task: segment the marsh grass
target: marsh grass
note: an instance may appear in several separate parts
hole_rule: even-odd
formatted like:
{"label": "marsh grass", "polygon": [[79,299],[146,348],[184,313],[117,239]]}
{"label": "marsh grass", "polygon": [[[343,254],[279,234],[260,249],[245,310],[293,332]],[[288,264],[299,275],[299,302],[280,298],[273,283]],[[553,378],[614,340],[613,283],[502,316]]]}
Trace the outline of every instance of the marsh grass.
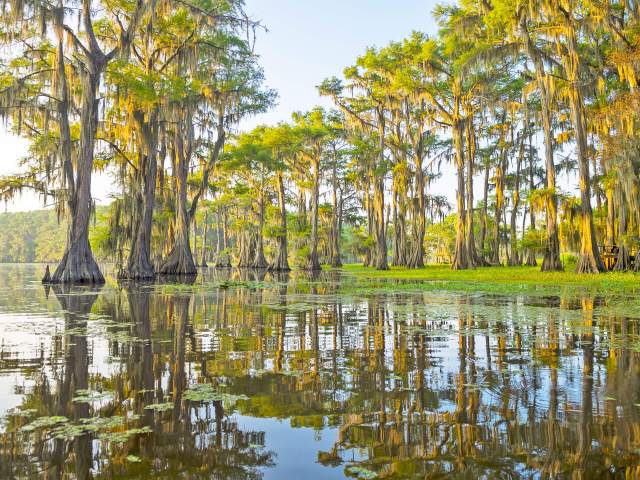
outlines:
{"label": "marsh grass", "polygon": [[346,265],[342,271],[345,276],[354,278],[354,282],[343,282],[347,290],[361,291],[366,290],[417,290],[421,291],[440,290],[471,292],[504,293],[557,294],[561,291],[586,291],[593,293],[633,294],[640,292],[640,274],[612,272],[595,275],[577,274],[572,271],[543,273],[536,267],[490,267],[458,271],[451,270],[449,266],[431,266],[416,270],[394,267],[387,271],[380,271],[359,265]]}

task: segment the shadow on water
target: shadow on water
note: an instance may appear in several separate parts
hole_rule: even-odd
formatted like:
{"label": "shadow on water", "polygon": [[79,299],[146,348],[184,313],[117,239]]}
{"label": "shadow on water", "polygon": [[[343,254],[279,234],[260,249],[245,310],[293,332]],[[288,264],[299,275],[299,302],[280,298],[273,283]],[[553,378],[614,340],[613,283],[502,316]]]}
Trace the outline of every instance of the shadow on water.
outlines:
{"label": "shadow on water", "polygon": [[339,272],[277,274],[264,271],[207,269],[199,280],[107,285],[103,290],[52,288],[52,294],[32,287],[29,273],[23,272],[17,285],[0,273],[0,478],[222,478],[227,479],[306,478],[634,478],[640,475],[640,335],[637,318],[600,296],[536,297],[392,291],[362,295],[341,295]]}

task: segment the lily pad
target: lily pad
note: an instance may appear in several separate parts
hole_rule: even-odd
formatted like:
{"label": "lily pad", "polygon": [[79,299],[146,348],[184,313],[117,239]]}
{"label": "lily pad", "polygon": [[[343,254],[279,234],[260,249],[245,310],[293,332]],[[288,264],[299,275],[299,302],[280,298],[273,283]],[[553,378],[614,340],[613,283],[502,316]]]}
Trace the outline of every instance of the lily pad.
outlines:
{"label": "lily pad", "polygon": [[167,402],[163,403],[151,404],[144,407],[145,410],[153,410],[159,412],[164,412],[172,410],[174,406],[172,402]]}
{"label": "lily pad", "polygon": [[61,424],[68,423],[69,419],[63,416],[50,416],[48,417],[40,417],[28,424],[22,427],[19,431],[26,432],[32,432],[39,429],[50,428]]}
{"label": "lily pad", "polygon": [[230,404],[234,404],[239,400],[248,400],[248,397],[244,395],[236,395],[224,393],[215,390],[213,386],[209,384],[199,384],[184,392],[183,396],[185,400],[198,403],[210,403],[220,401]]}

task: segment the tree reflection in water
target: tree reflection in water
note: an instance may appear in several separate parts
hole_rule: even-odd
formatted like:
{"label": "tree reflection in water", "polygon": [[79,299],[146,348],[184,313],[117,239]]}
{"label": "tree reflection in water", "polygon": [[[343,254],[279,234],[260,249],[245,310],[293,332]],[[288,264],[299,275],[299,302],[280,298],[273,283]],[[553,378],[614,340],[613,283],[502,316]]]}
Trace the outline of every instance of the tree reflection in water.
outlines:
{"label": "tree reflection in water", "polygon": [[[639,341],[637,319],[620,315],[607,298],[567,296],[553,298],[484,296],[443,293],[346,292],[344,280],[326,275],[318,278],[225,270],[208,274],[204,283],[189,285],[127,284],[98,291],[88,289],[54,290],[50,300],[23,285],[0,284],[1,299],[32,296],[24,305],[0,304],[2,311],[23,313],[21,326],[0,320],[2,343],[0,377],[27,387],[19,396],[21,416],[0,403],[0,412],[7,412],[0,445],[0,478],[284,478],[283,464],[294,464],[311,478],[373,477],[394,478],[456,477],[633,478],[639,475],[640,419]],[[314,430],[316,439],[299,446],[277,440],[284,420],[292,440],[296,431]],[[67,417],[68,423],[22,431],[41,417]],[[14,329],[24,338],[38,338],[37,356],[21,342],[9,342]],[[107,427],[96,426],[96,419],[122,419]],[[193,401],[194,390],[204,396],[203,401]],[[54,310],[46,319],[34,314]],[[82,394],[96,397],[81,403]]]}

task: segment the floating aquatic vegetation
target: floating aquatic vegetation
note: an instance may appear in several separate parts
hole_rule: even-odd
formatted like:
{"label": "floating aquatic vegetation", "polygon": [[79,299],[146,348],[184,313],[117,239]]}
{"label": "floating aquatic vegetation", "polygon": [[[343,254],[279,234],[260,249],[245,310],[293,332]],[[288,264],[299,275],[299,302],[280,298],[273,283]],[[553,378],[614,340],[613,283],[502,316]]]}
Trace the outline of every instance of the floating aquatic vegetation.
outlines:
{"label": "floating aquatic vegetation", "polygon": [[57,439],[71,440],[76,437],[91,433],[96,433],[103,430],[108,430],[121,427],[125,424],[125,418],[120,416],[115,416],[111,417],[95,417],[80,419],[78,424],[64,423],[53,428],[51,431],[52,436]]}
{"label": "floating aquatic vegetation", "polygon": [[370,470],[360,466],[355,465],[351,465],[345,468],[345,473],[349,476],[366,480],[372,480],[377,478],[378,476],[376,472]]}
{"label": "floating aquatic vegetation", "polygon": [[73,328],[65,329],[63,333],[64,335],[75,336],[87,336],[88,332],[86,327],[77,327]]}
{"label": "floating aquatic vegetation", "polygon": [[257,306],[266,308],[270,310],[279,311],[285,311],[291,313],[301,313],[306,312],[312,310],[317,307],[313,305],[308,303],[293,303],[289,304],[265,304]]}
{"label": "floating aquatic vegetation", "polygon": [[101,392],[90,390],[77,390],[76,395],[72,400],[73,403],[92,403],[94,402],[113,398],[114,394],[113,392]]}
{"label": "floating aquatic vegetation", "polygon": [[18,408],[7,411],[5,414],[7,417],[28,417],[36,414],[39,411],[36,409],[21,409]]}
{"label": "floating aquatic vegetation", "polygon": [[115,432],[103,433],[97,436],[98,439],[114,443],[124,443],[132,437],[136,435],[152,433],[154,431],[149,427],[145,427],[139,428],[135,428],[123,431]]}
{"label": "floating aquatic vegetation", "polygon": [[227,281],[222,281],[217,284],[217,288],[225,289],[232,288],[244,288],[254,290],[270,288],[278,287],[278,283],[274,283],[259,281],[237,281],[225,280]]}
{"label": "floating aquatic vegetation", "polygon": [[174,404],[171,402],[164,402],[166,403],[161,403],[151,404],[144,407],[145,410],[152,410],[158,412],[164,412],[172,410],[174,408]]}
{"label": "floating aquatic vegetation", "polygon": [[145,341],[138,337],[133,336],[125,332],[106,332],[105,337],[112,341],[125,344],[134,343],[141,343]]}
{"label": "floating aquatic vegetation", "polygon": [[32,422],[20,428],[20,432],[32,432],[39,429],[44,429],[53,427],[61,424],[68,423],[69,419],[63,416],[47,416],[43,417],[39,417]]}
{"label": "floating aquatic vegetation", "polygon": [[226,404],[234,404],[240,400],[248,400],[249,398],[244,395],[236,395],[219,392],[211,384],[199,384],[185,391],[183,395],[184,399],[191,402],[210,403],[220,401]]}
{"label": "floating aquatic vegetation", "polygon": [[[110,431],[124,426],[127,420],[126,418],[121,416],[105,417],[94,417],[81,419],[76,423],[71,423],[67,417],[59,416],[53,416],[51,417],[41,417],[20,429],[21,432],[29,433],[39,430],[49,430],[52,438],[63,440],[72,440],[77,437],[85,435],[98,433],[98,439],[116,443],[122,443],[135,435],[153,432],[149,427],[135,428],[122,431]],[[129,420],[137,420],[139,417],[133,416]]]}

